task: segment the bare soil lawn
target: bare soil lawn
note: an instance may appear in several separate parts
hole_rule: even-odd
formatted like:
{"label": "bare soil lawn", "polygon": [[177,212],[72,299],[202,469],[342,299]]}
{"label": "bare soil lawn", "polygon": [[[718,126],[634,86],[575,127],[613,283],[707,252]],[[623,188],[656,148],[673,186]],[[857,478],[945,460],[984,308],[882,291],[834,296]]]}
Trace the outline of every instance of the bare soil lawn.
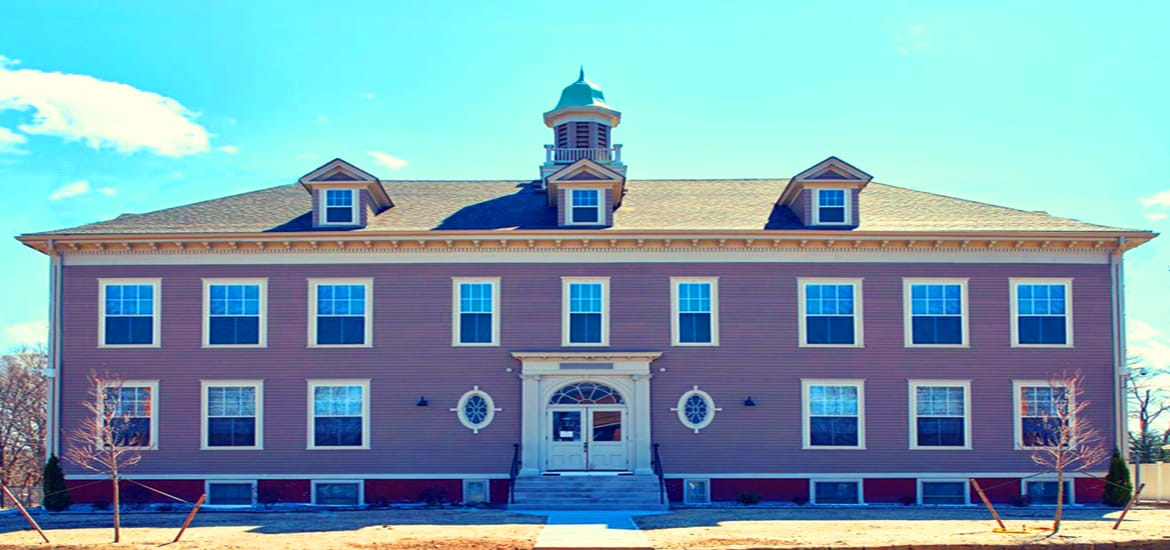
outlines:
{"label": "bare soil lawn", "polygon": [[[1000,534],[991,532],[996,525],[985,509],[859,508],[731,508],[677,510],[671,514],[635,517],[636,521],[654,548],[880,548],[913,546],[924,548],[945,545],[997,548],[1025,545],[1071,545],[1132,543],[1134,548],[1170,548],[1170,509],[1138,509],[1131,511],[1117,532],[1110,529],[1120,512],[1111,510],[1066,509],[1061,531],[1052,537],[1042,532],[1023,534]],[[1049,508],[1006,508],[998,510],[1009,529],[1028,527],[1050,527],[1053,510]]]}
{"label": "bare soil lawn", "polygon": [[[404,549],[531,549],[544,525],[544,518],[495,510],[430,510],[424,509],[278,513],[201,511],[179,544],[165,546],[168,550],[217,549],[361,549],[365,548]],[[54,545],[45,545],[21,516],[0,516],[0,550],[36,547],[95,550],[156,549],[174,539],[185,514],[157,513],[131,513],[123,516],[122,544],[112,545],[111,514],[75,514],[41,515],[36,518]]]}

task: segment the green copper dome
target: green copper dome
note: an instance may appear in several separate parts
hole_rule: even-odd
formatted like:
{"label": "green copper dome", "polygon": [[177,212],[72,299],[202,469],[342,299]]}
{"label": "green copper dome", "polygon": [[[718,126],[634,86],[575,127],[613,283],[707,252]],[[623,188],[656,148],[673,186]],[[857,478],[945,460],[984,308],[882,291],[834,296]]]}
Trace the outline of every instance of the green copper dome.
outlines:
{"label": "green copper dome", "polygon": [[569,107],[575,107],[594,106],[612,109],[605,101],[604,93],[593,83],[585,78],[583,68],[581,68],[579,79],[565,88],[562,93],[559,101],[554,110]]}

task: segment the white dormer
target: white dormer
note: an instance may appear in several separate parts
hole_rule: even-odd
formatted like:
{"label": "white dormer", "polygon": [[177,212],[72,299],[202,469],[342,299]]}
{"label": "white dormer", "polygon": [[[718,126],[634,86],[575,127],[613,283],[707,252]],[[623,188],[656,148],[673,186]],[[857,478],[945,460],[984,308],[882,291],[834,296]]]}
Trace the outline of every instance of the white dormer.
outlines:
{"label": "white dormer", "polygon": [[393,206],[392,201],[378,178],[341,159],[335,159],[302,177],[299,181],[312,196],[312,209],[313,227],[326,229],[330,228],[347,229],[365,227],[368,218]]}
{"label": "white dormer", "polygon": [[778,200],[778,204],[789,207],[806,227],[853,228],[859,225],[859,207],[858,202],[861,190],[872,180],[872,176],[836,157],[830,157],[793,177]]}

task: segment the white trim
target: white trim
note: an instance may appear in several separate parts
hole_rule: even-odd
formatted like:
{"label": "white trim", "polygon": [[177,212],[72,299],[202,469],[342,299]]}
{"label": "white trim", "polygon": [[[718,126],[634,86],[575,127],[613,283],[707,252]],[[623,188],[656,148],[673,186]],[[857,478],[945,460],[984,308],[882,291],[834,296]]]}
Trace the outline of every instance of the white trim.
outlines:
{"label": "white trim", "polygon": [[[809,504],[827,506],[850,506],[865,505],[863,478],[848,476],[839,476],[835,477],[809,477]],[[828,503],[822,504],[816,502],[816,483],[855,483],[857,487],[858,502],[854,503]]]}
{"label": "white trim", "polygon": [[[452,277],[452,347],[498,347],[500,343],[501,312],[502,308],[500,303],[501,291],[501,277]],[[490,284],[492,289],[491,297],[492,303],[492,309],[491,314],[492,322],[491,342],[480,342],[465,343],[460,341],[461,331],[461,285],[466,283],[473,284]]]}
{"label": "white trim", "polygon": [[[1056,384],[1048,380],[1024,379],[1012,379],[1013,431],[1013,450],[1027,451],[1046,450],[1050,447],[1032,446],[1025,446],[1022,442],[1022,428],[1021,389],[1027,387],[1052,388],[1062,388],[1066,389],[1070,412],[1075,410],[1075,391],[1072,387]],[[1069,448],[1075,448],[1076,442],[1071,440]],[[1075,422],[1075,418],[1070,417],[1070,421]]]}
{"label": "white trim", "polygon": [[[683,501],[684,504],[699,505],[711,504],[710,491],[710,479],[704,478],[685,478],[682,483]],[[693,502],[688,499],[689,493],[687,486],[688,483],[694,481],[702,482],[704,487],[704,500],[701,502]]]}
{"label": "white trim", "polygon": [[[670,324],[671,328],[671,345],[683,347],[719,347],[719,314],[718,277],[670,277],[670,286],[671,318]],[[681,283],[706,283],[710,285],[710,326],[711,342],[680,342],[680,318],[678,289]]]}
{"label": "white trim", "polygon": [[[802,277],[798,279],[798,317],[799,347],[818,348],[864,348],[863,289],[863,278],[806,278]],[[853,286],[853,296],[854,344],[811,344],[807,342],[807,303],[806,286],[809,284],[849,285]]]}
{"label": "white trim", "polygon": [[[578,186],[566,188],[565,199],[565,204],[567,208],[564,218],[566,226],[591,226],[606,225],[605,213],[603,208],[606,202],[604,193],[604,189],[613,187],[609,184],[605,188],[598,187],[591,187],[583,188]],[[591,192],[596,195],[597,203],[596,209],[597,215],[597,221],[591,221],[577,222],[574,217],[574,209],[572,196],[575,191],[584,191]],[[579,208],[587,208],[587,206],[583,206]]]}
{"label": "white trim", "polygon": [[[118,448],[130,450],[151,451],[159,449],[159,408],[160,404],[159,391],[159,380],[123,380],[117,385],[121,388],[150,388],[150,394],[150,446],[127,446]],[[96,388],[98,395],[104,397],[104,392],[111,385],[104,385]],[[104,421],[100,414],[97,425],[102,425]]]}
{"label": "white trim", "polygon": [[[812,197],[813,225],[822,226],[849,226],[853,225],[852,221],[853,215],[852,211],[853,191],[851,188],[838,187],[808,187],[812,193]],[[820,194],[824,191],[842,191],[844,196],[843,205],[844,212],[843,221],[839,222],[831,222],[821,221],[820,216]],[[837,208],[835,205],[828,208]],[[808,180],[814,182],[818,180]]]}
{"label": "white trim", "polygon": [[[203,292],[202,317],[202,348],[267,348],[267,297],[268,291],[267,278],[203,278],[202,282]],[[211,285],[259,285],[259,311],[258,344],[210,344],[210,289]]]}
{"label": "white trim", "polygon": [[[924,506],[967,506],[971,505],[971,490],[969,478],[937,478],[933,479],[923,478],[918,478],[916,481],[916,504]],[[923,503],[923,483],[958,483],[964,485],[964,500],[963,504],[927,504]]]}
{"label": "white trim", "polygon": [[[358,193],[359,189],[348,187],[323,187],[318,194],[318,209],[317,226],[322,227],[350,227],[361,226],[360,215],[360,210],[361,198]],[[327,219],[328,208],[331,208],[327,204],[327,196],[330,191],[348,191],[351,197],[351,220],[347,222],[329,222]],[[319,183],[330,183],[328,182],[314,182],[314,184]],[[342,208],[334,206],[333,208]]]}
{"label": "white trim", "polygon": [[[1021,348],[1074,348],[1073,331],[1073,313],[1072,278],[1009,278],[1009,295],[1011,346]],[[1065,286],[1065,317],[1066,340],[1065,344],[1020,344],[1019,337],[1018,286],[1022,284],[1029,285],[1040,285]]]}
{"label": "white trim", "polygon": [[[98,278],[98,333],[97,348],[161,348],[161,278]],[[152,287],[152,317],[153,327],[151,344],[107,344],[105,340],[106,298],[106,288],[111,285],[115,286],[122,285],[148,285]]]}
{"label": "white trim", "polygon": [[317,506],[317,487],[319,483],[330,484],[356,484],[358,488],[357,495],[357,503],[350,505],[319,505],[322,506],[361,506],[365,504],[364,497],[364,479],[353,479],[352,477],[347,479],[326,479],[320,478],[311,480],[311,486],[310,503]]}
{"label": "white trim", "polygon": [[[465,504],[490,503],[491,501],[491,484],[489,479],[485,478],[480,478],[476,479],[462,479],[462,495],[461,502]],[[484,486],[484,501],[471,501],[467,500],[468,490],[468,486],[475,483],[482,483]]]}
{"label": "white trim", "polygon": [[[801,379],[802,419],[802,450],[866,450],[865,429],[865,396],[864,379]],[[809,397],[809,390],[811,386],[828,386],[855,386],[858,390],[858,412],[857,416],[858,426],[858,444],[854,446],[811,446],[810,411],[811,401]]]}
{"label": "white trim", "polygon": [[[919,379],[909,379],[908,383],[909,393],[909,449],[914,450],[971,450],[972,416],[971,380]],[[920,387],[959,387],[963,388],[964,424],[964,444],[960,446],[920,446],[918,442],[917,421],[918,417],[917,408],[917,394],[916,389]]]}
{"label": "white trim", "polygon": [[[308,379],[307,384],[307,424],[306,429],[307,433],[306,450],[367,450],[371,448],[370,419],[370,379]],[[314,389],[321,386],[358,386],[362,388],[362,444],[357,446],[315,446],[315,424]]]}
{"label": "white trim", "polygon": [[[263,450],[263,403],[264,379],[240,380],[214,379],[216,380],[201,380],[200,398],[201,402],[200,409],[200,450],[218,451],[223,450]],[[255,387],[255,413],[254,417],[255,423],[255,446],[207,446],[208,434],[209,409],[208,390],[213,387]]]}
{"label": "white trim", "polygon": [[[328,474],[314,473],[280,474],[224,474],[190,473],[188,474],[135,474],[119,475],[125,479],[134,479],[145,480],[149,479],[168,480],[195,480],[207,478],[217,480],[299,480],[312,479],[327,480],[378,479],[392,480],[403,479],[463,479],[468,478],[509,479],[509,474],[473,473],[433,473],[411,474],[361,473]],[[66,480],[104,480],[110,477],[100,474],[66,474]]]}
{"label": "white trim", "polygon": [[[1038,482],[1049,482],[1053,483],[1057,482],[1056,473],[1050,473],[1027,479],[1020,480],[1020,495],[1029,497],[1029,506],[1035,505],[1042,506],[1054,506],[1054,504],[1048,504],[1044,503],[1040,504],[1032,503],[1027,488],[1029,483]],[[1064,505],[1076,505],[1075,492],[1075,480],[1066,473],[1063,483],[1069,484],[1064,496]]]}
{"label": "white trim", "polygon": [[[904,346],[908,348],[970,348],[970,343],[969,333],[970,329],[969,313],[968,278],[903,278],[903,304]],[[960,344],[913,344],[912,307],[912,285],[960,285],[961,295],[961,332],[962,340]]]}
{"label": "white trim", "polygon": [[[307,280],[308,286],[308,348],[368,348],[373,346],[373,277],[368,278],[311,278]],[[317,287],[321,285],[361,285],[365,286],[364,323],[364,342],[360,344],[320,344],[316,343],[317,329]]]}
{"label": "white trim", "polygon": [[[985,472],[955,471],[928,473],[918,471],[886,472],[806,473],[733,473],[697,472],[665,473],[664,477],[671,479],[696,478],[727,479],[838,479],[842,477],[869,479],[894,479],[921,478],[931,480],[942,480],[956,478],[1021,478],[1035,475],[1035,470],[1010,472],[996,471]],[[1066,472],[1066,478],[1079,477],[1089,478],[1089,475],[1079,472]],[[1097,478],[1103,477],[1107,472],[1103,470],[1091,472]],[[67,478],[73,479],[72,475]]]}
{"label": "white trim", "polygon": [[[214,478],[209,478],[204,480],[204,492],[207,496],[207,505],[221,507],[235,507],[242,508],[254,506],[258,503],[258,479],[244,479],[234,480]],[[211,494],[210,487],[214,484],[251,484],[251,503],[247,505],[231,505],[217,504],[211,501]]]}
{"label": "white trim", "polygon": [[[561,277],[562,283],[562,313],[561,317],[562,331],[562,347],[604,347],[609,345],[610,313],[610,277]],[[570,285],[583,283],[601,284],[601,299],[602,303],[601,320],[601,337],[600,342],[589,342],[575,343],[570,341]]]}
{"label": "white trim", "polygon": [[[722,408],[716,407],[712,397],[706,392],[700,389],[696,384],[692,389],[682,394],[678,401],[677,406],[671,409],[671,411],[677,412],[677,416],[683,425],[697,434],[711,423],[715,417],[715,413],[723,410]],[[686,412],[685,408],[687,401],[693,396],[698,396],[705,402],[708,408],[708,414],[704,420],[698,423],[692,423],[686,416]]]}
{"label": "white trim", "polygon": [[[463,426],[473,431],[473,434],[478,434],[480,430],[485,428],[491,424],[494,418],[495,413],[504,409],[495,407],[494,401],[490,395],[485,391],[481,390],[478,385],[474,385],[472,390],[464,393],[458,401],[456,407],[449,410],[457,413],[458,419]],[[485,402],[487,410],[485,418],[483,422],[479,424],[472,423],[466,416],[464,408],[468,400],[476,395],[482,398]]]}

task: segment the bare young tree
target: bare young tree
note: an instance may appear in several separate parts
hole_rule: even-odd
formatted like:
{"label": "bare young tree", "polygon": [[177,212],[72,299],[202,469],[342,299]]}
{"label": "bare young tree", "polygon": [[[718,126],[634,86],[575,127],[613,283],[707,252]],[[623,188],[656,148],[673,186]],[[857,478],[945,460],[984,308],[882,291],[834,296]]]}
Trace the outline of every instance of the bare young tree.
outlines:
{"label": "bare young tree", "polygon": [[[107,374],[100,375],[91,372],[89,376],[91,386],[89,393],[90,398],[82,404],[87,414],[71,437],[72,443],[64,455],[73,463],[83,468],[108,477],[112,483],[114,542],[120,542],[120,482],[123,471],[142,460],[138,449],[150,446],[149,422],[145,427],[141,425],[142,407],[149,409],[152,396],[140,392],[149,392],[149,388],[127,387],[120,376]],[[150,410],[145,410],[147,418]]]}
{"label": "bare young tree", "polygon": [[1091,425],[1086,414],[1091,404],[1084,396],[1084,377],[1080,371],[1070,374],[1066,372],[1050,377],[1047,388],[1038,388],[1047,391],[1037,392],[1025,406],[1033,407],[1029,415],[1034,423],[1024,434],[1026,444],[1034,448],[1031,458],[1037,464],[1056,473],[1057,489],[1056,504],[1052,534],[1059,532],[1063,512],[1065,472],[1086,470],[1104,461],[1109,455],[1102,443],[1100,433]]}
{"label": "bare young tree", "polygon": [[[41,474],[45,459],[45,453],[47,381],[42,372],[48,362],[44,346],[17,348],[0,359],[0,483],[13,489],[26,504],[37,500]],[[4,499],[0,495],[0,506]]]}
{"label": "bare young tree", "polygon": [[1170,369],[1141,367],[1141,357],[1132,357],[1126,362],[1129,369],[1129,377],[1127,386],[1129,416],[1139,424],[1137,434],[1130,432],[1130,441],[1133,452],[1132,461],[1138,463],[1151,462],[1162,457],[1162,446],[1170,433],[1170,428],[1163,434],[1153,428],[1162,415],[1170,416],[1170,392],[1165,387],[1170,381]]}

